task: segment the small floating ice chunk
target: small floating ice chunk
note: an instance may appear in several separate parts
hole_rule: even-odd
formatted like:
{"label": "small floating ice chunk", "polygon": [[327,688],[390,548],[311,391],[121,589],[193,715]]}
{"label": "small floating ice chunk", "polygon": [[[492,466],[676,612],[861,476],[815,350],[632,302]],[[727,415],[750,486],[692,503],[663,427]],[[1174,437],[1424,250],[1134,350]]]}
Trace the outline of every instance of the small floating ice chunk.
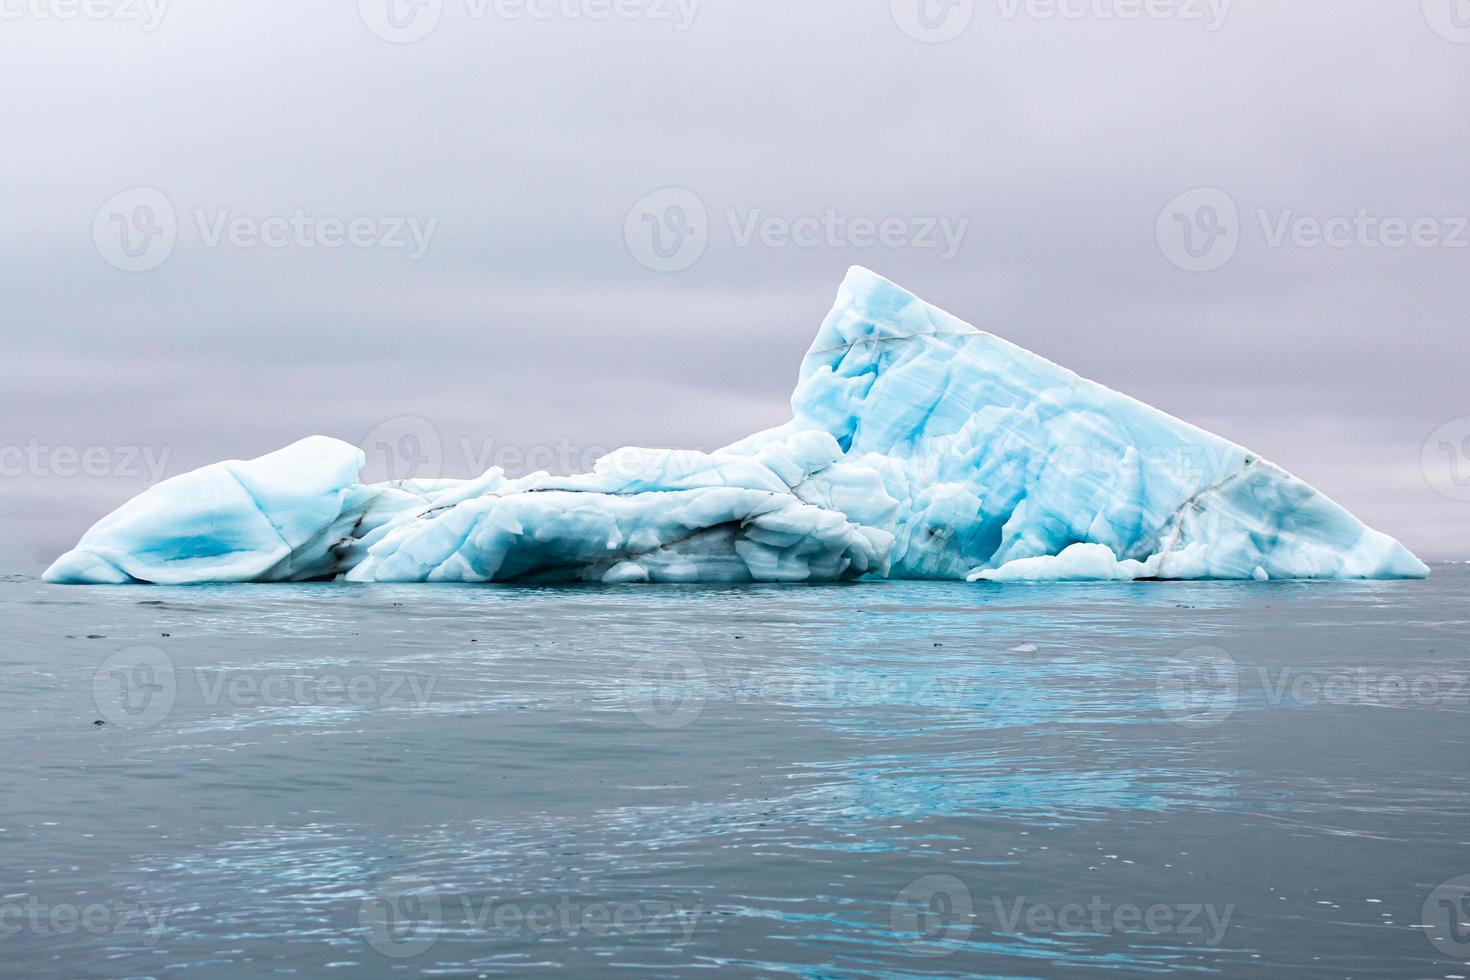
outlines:
{"label": "small floating ice chunk", "polygon": [[1078,543],[1070,546],[1057,555],[1015,559],[996,569],[979,569],[967,576],[970,581],[1016,582],[1133,580],[1153,575],[1157,565],[1131,560],[1119,561],[1106,545]]}
{"label": "small floating ice chunk", "polygon": [[605,584],[621,584],[644,583],[649,582],[649,571],[637,562],[618,562],[604,574],[601,581]]}

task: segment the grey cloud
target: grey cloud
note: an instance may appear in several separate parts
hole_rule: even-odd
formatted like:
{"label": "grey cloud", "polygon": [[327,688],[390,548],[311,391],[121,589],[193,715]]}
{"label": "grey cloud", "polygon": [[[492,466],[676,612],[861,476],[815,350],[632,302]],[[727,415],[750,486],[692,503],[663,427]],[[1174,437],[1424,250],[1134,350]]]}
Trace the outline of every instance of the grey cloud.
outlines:
{"label": "grey cloud", "polygon": [[[473,18],[464,0],[446,0],[438,28],[416,44],[389,44],[370,33],[354,4],[171,2],[153,32],[127,23],[17,19],[0,25],[0,81],[12,95],[3,122],[0,322],[11,374],[0,393],[4,445],[170,447],[170,473],[222,457],[256,455],[313,430],[355,439],[400,414],[430,417],[451,443],[713,446],[780,420],[798,361],[848,263],[865,263],[978,325],[1269,455],[1429,558],[1470,554],[1470,504],[1436,494],[1419,464],[1426,438],[1445,421],[1470,414],[1463,374],[1470,250],[1269,247],[1256,214],[1470,215],[1470,139],[1460,95],[1470,87],[1470,47],[1437,35],[1417,3],[1234,2],[1218,32],[1178,20],[1008,19],[1000,1],[978,2],[970,28],[947,44],[925,44],[904,35],[887,2],[704,0],[686,32],[653,20]],[[28,474],[0,479],[0,555],[32,571],[138,486],[136,480]],[[438,221],[422,259],[384,249],[206,247],[193,225],[195,208],[244,215],[411,216]],[[941,216],[970,221],[957,256],[910,248],[740,246],[725,222],[729,210],[794,220],[831,211],[853,218]],[[178,243],[162,266],[132,275],[107,265],[91,240],[99,205],[136,185],[161,189],[179,214]],[[630,206],[665,186],[694,190],[711,215],[707,250],[688,270],[657,274],[637,264],[623,239]],[[1220,270],[1191,274],[1169,264],[1154,234],[1161,207],[1195,187],[1221,187],[1241,209],[1240,247]]]}

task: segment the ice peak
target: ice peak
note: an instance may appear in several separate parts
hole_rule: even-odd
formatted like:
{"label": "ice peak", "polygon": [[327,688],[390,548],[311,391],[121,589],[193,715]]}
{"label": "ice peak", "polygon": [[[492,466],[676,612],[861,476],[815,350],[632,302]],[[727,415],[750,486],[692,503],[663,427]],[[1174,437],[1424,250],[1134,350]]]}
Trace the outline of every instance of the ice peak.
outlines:
{"label": "ice peak", "polygon": [[980,332],[975,327],[928,303],[906,289],[862,266],[851,266],[840,287],[834,307],[822,325],[807,355],[831,354],[861,343],[900,340],[912,337],[952,333],[972,335]]}

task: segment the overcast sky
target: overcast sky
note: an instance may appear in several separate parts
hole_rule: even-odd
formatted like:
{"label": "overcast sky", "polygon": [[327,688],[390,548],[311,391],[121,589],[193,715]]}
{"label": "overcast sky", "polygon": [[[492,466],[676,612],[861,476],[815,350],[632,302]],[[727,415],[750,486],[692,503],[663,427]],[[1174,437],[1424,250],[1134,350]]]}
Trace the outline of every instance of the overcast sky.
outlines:
{"label": "overcast sky", "polygon": [[37,571],[99,517],[151,481],[221,458],[254,456],[315,432],[391,446],[453,477],[495,462],[572,470],[618,444],[711,448],[784,419],[798,364],[847,266],[863,263],[985,329],[1267,455],[1429,559],[1470,557],[1470,331],[1470,8],[1456,0],[946,0],[915,0],[229,0],[0,0],[1,181],[0,312],[8,368],[0,396],[0,554],[18,570]]}

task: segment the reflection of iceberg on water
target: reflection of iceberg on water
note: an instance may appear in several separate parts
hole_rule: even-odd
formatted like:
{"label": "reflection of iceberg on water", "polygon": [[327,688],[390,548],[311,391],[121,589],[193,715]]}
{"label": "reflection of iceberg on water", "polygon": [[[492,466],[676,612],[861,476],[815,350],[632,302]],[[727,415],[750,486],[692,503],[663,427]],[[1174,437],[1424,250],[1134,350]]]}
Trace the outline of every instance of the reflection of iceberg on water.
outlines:
{"label": "reflection of iceberg on water", "polygon": [[297,581],[341,577],[354,581],[813,582],[870,576],[998,581],[1165,578],[1422,578],[1429,570],[1398,542],[1367,527],[1324,495],[1254,454],[964,323],[865,269],[852,269],[802,365],[790,422],[711,453],[624,449],[602,458],[589,475],[507,477],[497,467],[477,479],[360,484],[363,453],[343,442],[317,435],[255,460],[218,463],[157,484],[99,522],[46,572],[47,581],[68,583]]}

